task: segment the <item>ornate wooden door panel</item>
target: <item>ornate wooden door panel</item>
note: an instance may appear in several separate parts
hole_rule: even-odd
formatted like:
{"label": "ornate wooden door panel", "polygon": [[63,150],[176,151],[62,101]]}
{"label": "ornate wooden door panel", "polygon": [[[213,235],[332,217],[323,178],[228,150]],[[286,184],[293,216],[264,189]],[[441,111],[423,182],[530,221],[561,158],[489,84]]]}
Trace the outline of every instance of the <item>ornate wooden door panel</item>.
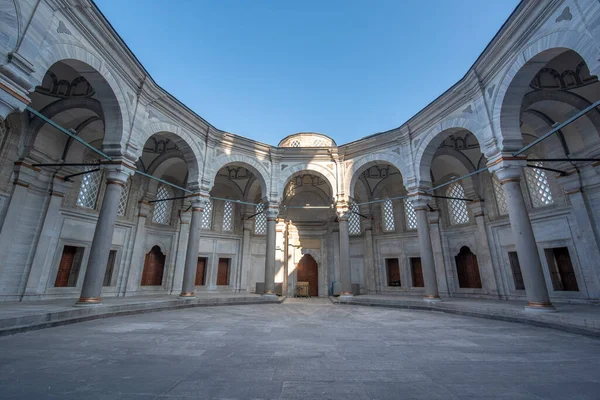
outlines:
{"label": "ornate wooden door panel", "polygon": [[422,269],[421,258],[419,257],[413,257],[415,258],[410,258],[411,266],[411,271],[413,287],[424,287],[424,282]]}
{"label": "ornate wooden door panel", "polygon": [[63,252],[59,266],[55,282],[55,287],[67,287],[69,284],[69,278],[77,249],[77,247],[73,246],[64,246]]}
{"label": "ornate wooden door panel", "polygon": [[229,285],[229,263],[230,259],[224,258],[220,258],[219,261],[217,275],[217,285]]}
{"label": "ornate wooden door panel", "polygon": [[298,264],[296,269],[297,273],[297,282],[309,282],[309,292],[310,296],[318,296],[318,266],[316,262],[313,257],[306,253],[301,259]]}
{"label": "ornate wooden door panel", "polygon": [[196,286],[205,285],[206,260],[206,258],[204,257],[199,257],[197,262],[197,266],[195,284]]}
{"label": "ornate wooden door panel", "polygon": [[141,286],[160,286],[162,283],[164,268],[165,259],[166,257],[158,246],[154,246],[151,250],[146,256],[144,266],[142,277]]}
{"label": "ornate wooden door panel", "polygon": [[467,246],[463,246],[460,250],[459,254],[455,257],[458,279],[460,288],[482,288],[481,280],[476,256],[471,251]]}
{"label": "ornate wooden door panel", "polygon": [[391,259],[386,259],[387,268],[388,282],[388,286],[401,286],[401,280],[400,273],[399,262],[397,258]]}

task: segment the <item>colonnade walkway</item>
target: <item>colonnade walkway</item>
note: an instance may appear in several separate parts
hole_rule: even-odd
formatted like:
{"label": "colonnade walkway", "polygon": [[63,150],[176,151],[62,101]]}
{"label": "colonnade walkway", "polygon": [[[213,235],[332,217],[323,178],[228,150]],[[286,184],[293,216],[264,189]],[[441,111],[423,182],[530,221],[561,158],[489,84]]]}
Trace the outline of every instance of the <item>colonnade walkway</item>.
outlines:
{"label": "colonnade walkway", "polygon": [[[76,299],[42,300],[0,303],[0,336],[27,331],[106,317],[194,307],[251,304],[276,304],[286,301],[285,297],[272,298],[250,293],[198,292],[196,298],[182,299],[174,295],[162,295],[119,297],[105,297],[101,305],[83,307],[75,305]],[[445,298],[439,303],[425,303],[420,297],[414,296],[384,295],[361,295],[345,299],[335,298],[287,299],[287,304],[300,303],[323,305],[327,304],[372,306],[430,311],[434,311],[523,323],[552,328],[570,332],[600,337],[600,305],[592,304],[567,304],[555,303],[556,312],[532,312],[524,310],[524,301],[463,298]]]}

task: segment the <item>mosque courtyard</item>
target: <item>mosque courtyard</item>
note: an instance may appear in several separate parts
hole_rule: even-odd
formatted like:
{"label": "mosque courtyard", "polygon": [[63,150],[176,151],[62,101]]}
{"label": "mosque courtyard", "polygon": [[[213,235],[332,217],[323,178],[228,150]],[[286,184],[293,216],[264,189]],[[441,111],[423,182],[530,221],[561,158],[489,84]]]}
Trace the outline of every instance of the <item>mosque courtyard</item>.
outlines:
{"label": "mosque courtyard", "polygon": [[326,298],[304,300],[288,299],[281,305],[274,304],[204,307],[108,318],[0,337],[0,392],[3,399],[340,399],[596,399],[600,397],[600,341],[593,338],[522,324],[433,312],[337,305]]}

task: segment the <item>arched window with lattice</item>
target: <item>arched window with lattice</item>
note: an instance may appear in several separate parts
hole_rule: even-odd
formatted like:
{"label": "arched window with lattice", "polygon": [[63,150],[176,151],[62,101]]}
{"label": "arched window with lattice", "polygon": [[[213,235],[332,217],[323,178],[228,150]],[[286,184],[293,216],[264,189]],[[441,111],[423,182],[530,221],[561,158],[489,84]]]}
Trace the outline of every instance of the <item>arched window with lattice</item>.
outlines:
{"label": "arched window with lattice", "polygon": [[[526,167],[524,171],[526,183],[529,193],[532,205],[535,208],[547,206],[554,203],[554,198],[553,198],[548,177],[543,169]],[[543,168],[543,162],[528,162],[528,164]]]}
{"label": "arched window with lattice", "polygon": [[465,194],[464,189],[459,182],[455,182],[448,186],[446,193],[446,197],[451,197],[454,199],[447,199],[448,206],[448,210],[450,218],[450,223],[453,225],[469,223],[469,215],[466,203],[464,200],[457,200],[465,198]]}
{"label": "arched window with lattice", "polygon": [[508,209],[505,194],[501,184],[498,178],[493,174],[491,179],[494,193],[495,194],[496,202],[498,209],[499,215],[508,215]]}
{"label": "arched window with lattice", "polygon": [[254,218],[254,233],[257,235],[265,235],[267,227],[267,220],[265,210],[265,204],[260,203],[256,205],[255,210],[256,214]]}
{"label": "arched window with lattice", "polygon": [[405,198],[404,201],[404,206],[406,226],[407,229],[417,229],[417,220],[416,213],[414,207],[414,206],[411,201],[407,198]]}
{"label": "arched window with lattice", "polygon": [[210,199],[206,202],[205,207],[202,215],[201,224],[201,229],[205,229],[209,230],[212,228],[213,208],[213,201],[214,200]]}
{"label": "arched window with lattice", "polygon": [[387,232],[391,232],[395,231],[394,213],[392,200],[388,198],[382,204],[382,218],[383,222],[382,226],[383,230]]}
{"label": "arched window with lattice", "polygon": [[349,230],[349,235],[359,235],[361,232],[361,223],[359,214],[360,210],[358,204],[352,203],[350,207],[350,214],[348,218]]}
{"label": "arched window with lattice", "polygon": [[122,189],[119,201],[118,210],[118,215],[124,216],[126,212],[127,205],[129,193],[131,185],[131,177],[127,179],[127,180],[124,187]]}
{"label": "arched window with lattice", "polygon": [[154,204],[153,222],[158,224],[169,225],[171,222],[172,204],[172,200],[165,200],[174,197],[173,192],[171,188],[165,185],[161,184],[158,188],[156,196],[156,200],[158,200]]}
{"label": "arched window with lattice", "polygon": [[290,146],[291,147],[300,147],[300,141],[296,139],[295,139],[291,141]]}
{"label": "arched window with lattice", "polygon": [[229,201],[225,201],[224,205],[223,214],[223,222],[222,227],[223,231],[228,232],[229,232],[233,231],[234,225],[233,217],[234,211],[234,206],[232,202],[228,200]]}
{"label": "arched window with lattice", "polygon": [[[76,204],[81,207],[95,209],[101,185],[102,177],[102,170],[91,172],[82,175],[81,186],[77,198]],[[98,168],[94,166],[86,166],[84,170],[87,171],[91,171]]]}

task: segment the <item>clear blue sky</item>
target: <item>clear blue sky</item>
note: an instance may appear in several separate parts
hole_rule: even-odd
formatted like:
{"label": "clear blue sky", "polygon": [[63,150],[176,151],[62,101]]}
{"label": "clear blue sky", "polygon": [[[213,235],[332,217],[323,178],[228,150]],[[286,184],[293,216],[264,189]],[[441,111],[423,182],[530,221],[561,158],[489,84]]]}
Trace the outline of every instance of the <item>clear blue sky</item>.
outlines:
{"label": "clear blue sky", "polygon": [[157,83],[217,128],[275,145],[285,136],[302,131],[315,131],[331,136],[339,145],[368,135],[398,127],[446,90],[464,75],[516,6],[518,0],[293,0],[95,0],[99,7]]}

